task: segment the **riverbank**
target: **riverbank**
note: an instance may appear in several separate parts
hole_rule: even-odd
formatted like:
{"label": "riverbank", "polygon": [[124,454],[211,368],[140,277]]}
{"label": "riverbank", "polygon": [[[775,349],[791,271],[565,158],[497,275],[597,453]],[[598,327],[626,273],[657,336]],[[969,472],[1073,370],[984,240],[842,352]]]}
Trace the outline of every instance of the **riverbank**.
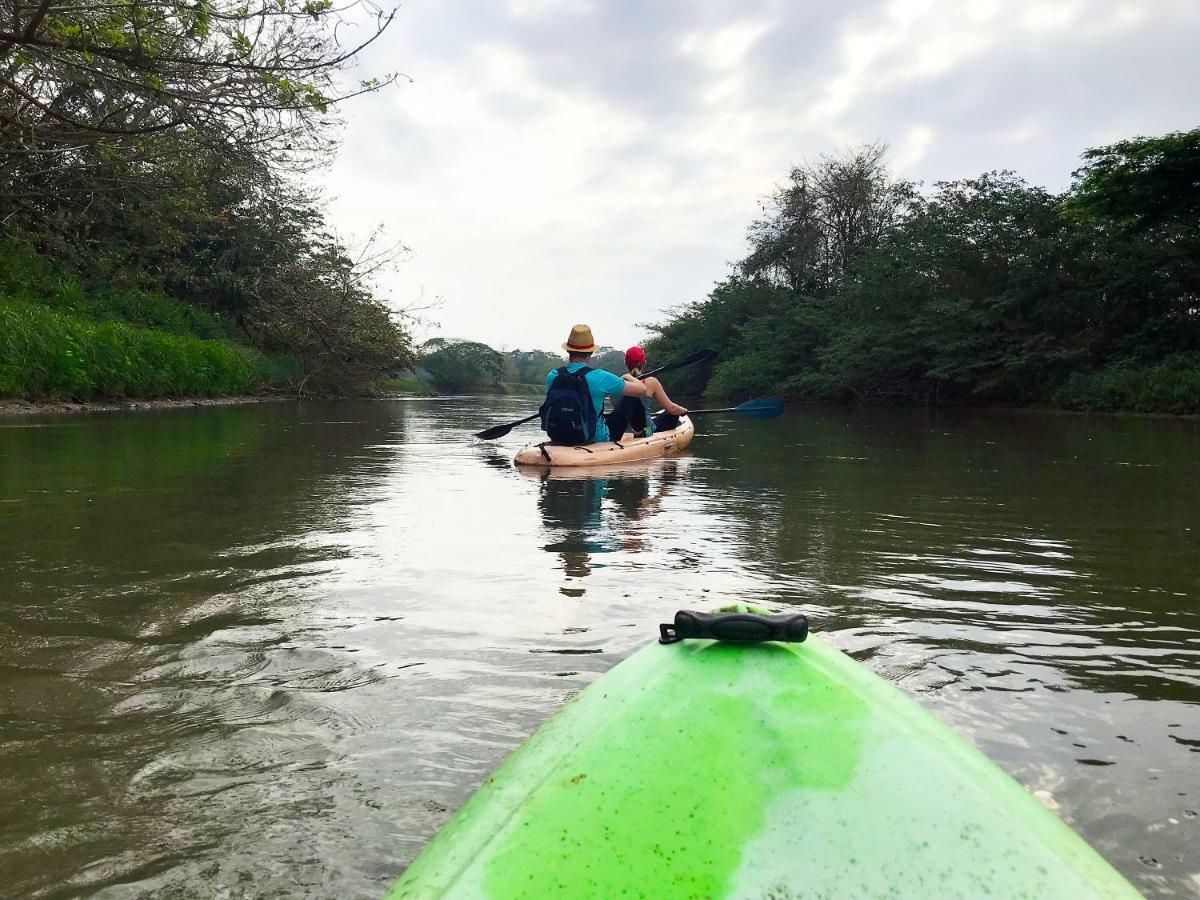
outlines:
{"label": "riverbank", "polygon": [[[24,416],[131,411],[149,411],[236,405],[296,400],[294,396],[269,394],[221,397],[87,401],[36,401],[0,398],[0,419]],[[932,408],[930,412],[1041,415],[1056,415],[1072,417],[1110,417],[1200,421],[1200,414],[1185,414],[1131,411],[1089,411],[1041,406],[943,407]],[[375,398],[380,399],[401,399],[469,396],[473,394],[442,394],[423,382],[413,379],[413,385],[397,389],[390,384]],[[845,409],[842,405],[793,399],[789,404],[797,407]],[[542,391],[481,393],[478,396],[540,396]],[[509,387],[536,388],[530,385],[516,385]],[[887,407],[862,407],[879,410]],[[905,407],[914,410],[922,407]]]}
{"label": "riverbank", "polygon": [[10,417],[28,415],[107,412],[122,411],[145,411],[200,407],[239,405],[294,399],[278,395],[259,395],[255,396],[237,396],[206,398],[143,399],[93,401],[33,401],[13,399],[0,399],[0,417]]}
{"label": "riverbank", "polygon": [[[32,415],[165,410],[200,407],[239,405],[299,399],[294,396],[282,394],[260,394],[217,397],[199,397],[144,399],[137,398],[81,401],[69,400],[35,400],[0,398],[0,418]],[[371,396],[381,399],[394,398],[464,396],[469,394],[444,394],[420,379],[395,379],[385,384],[380,392]],[[479,391],[480,396],[540,396],[545,390],[536,385],[500,384],[495,391]]]}

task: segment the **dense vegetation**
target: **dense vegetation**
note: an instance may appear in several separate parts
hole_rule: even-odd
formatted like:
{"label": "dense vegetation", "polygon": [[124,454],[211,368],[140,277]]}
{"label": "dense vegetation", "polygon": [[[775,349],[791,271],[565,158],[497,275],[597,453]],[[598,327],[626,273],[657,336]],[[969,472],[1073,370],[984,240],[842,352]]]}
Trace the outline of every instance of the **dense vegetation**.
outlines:
{"label": "dense vegetation", "polygon": [[[565,355],[536,350],[498,351],[483,343],[435,338],[423,343],[416,369],[417,381],[396,385],[407,391],[421,391],[423,384],[443,393],[506,393],[511,392],[537,394],[543,393],[545,377],[550,370],[565,363]],[[624,372],[624,351],[601,346],[593,357],[591,365],[620,374]]]}
{"label": "dense vegetation", "polygon": [[937,183],[930,194],[888,175],[881,146],[862,147],[794,169],[749,231],[750,252],[705,300],[681,307],[655,329],[652,352],[659,362],[707,345],[721,350],[721,360],[713,369],[680,373],[676,380],[684,391],[732,398],[777,390],[810,399],[868,403],[973,404],[1039,404],[1076,409],[1200,413],[1200,129],[1087,150],[1069,191],[1057,195],[1028,184],[1011,172],[993,172],[971,180]]}
{"label": "dense vegetation", "polygon": [[128,0],[11,0],[0,26],[0,309],[10,330],[0,344],[0,395],[76,398],[230,393],[273,385],[300,393],[356,391],[413,360],[410,341],[398,317],[372,292],[371,276],[399,250],[372,246],[355,255],[327,228],[316,195],[298,186],[297,175],[329,158],[336,132],[331,110],[351,94],[382,88],[390,76],[339,89],[342,73],[362,45],[340,43],[334,30],[351,18],[369,43],[391,20],[357,2],[337,7],[325,0],[225,0],[132,2]]}

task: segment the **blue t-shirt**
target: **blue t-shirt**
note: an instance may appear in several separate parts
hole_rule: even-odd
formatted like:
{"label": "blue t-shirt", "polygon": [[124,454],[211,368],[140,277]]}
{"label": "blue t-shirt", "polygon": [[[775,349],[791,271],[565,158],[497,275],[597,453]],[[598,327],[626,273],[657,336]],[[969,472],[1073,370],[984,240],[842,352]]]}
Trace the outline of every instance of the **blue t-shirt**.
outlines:
{"label": "blue t-shirt", "polygon": [[[624,379],[605,370],[594,369],[585,377],[597,415],[596,427],[592,442],[608,442],[610,438],[607,425],[602,415],[605,396],[621,397],[625,386]],[[545,381],[548,390],[558,371],[556,367],[547,374]],[[575,372],[588,364],[578,362],[567,365],[568,371]]]}

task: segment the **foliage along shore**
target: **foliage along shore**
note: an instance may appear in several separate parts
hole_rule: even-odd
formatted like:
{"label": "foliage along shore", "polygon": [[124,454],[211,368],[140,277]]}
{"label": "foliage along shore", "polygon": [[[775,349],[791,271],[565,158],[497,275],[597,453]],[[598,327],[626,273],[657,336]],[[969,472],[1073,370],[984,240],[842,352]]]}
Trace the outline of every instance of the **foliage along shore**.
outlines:
{"label": "foliage along shore", "polygon": [[[385,390],[390,384],[398,393],[469,394],[487,394],[529,396],[542,396],[545,392],[545,377],[549,371],[565,362],[563,355],[538,350],[528,351],[521,350],[499,351],[479,342],[439,338],[426,341],[421,347],[410,378],[385,383]],[[619,374],[625,372],[623,351],[602,346],[593,357],[592,365]]]}
{"label": "foliage along shore", "polygon": [[770,200],[766,215],[748,228],[749,252],[704,300],[676,308],[665,322],[652,326],[651,356],[661,364],[703,345],[721,353],[714,366],[677,373],[670,387],[682,395],[736,398],[776,392],[811,401],[862,404],[1017,406],[1181,414],[1200,414],[1200,129],[1152,138],[1139,138],[1087,151],[1068,191],[1057,195],[1029,185],[1012,172],[993,172],[974,179],[937,183],[929,194],[887,172],[882,146],[865,146],[794,169]]}
{"label": "foliage along shore", "polygon": [[[349,248],[325,221],[320,197],[297,177],[328,161],[337,141],[336,107],[345,99],[388,86],[397,76],[384,74],[347,87],[345,76],[358,51],[388,27],[394,14],[357,0],[336,6],[323,0],[164,2],[156,5],[46,2],[12,7],[0,51],[0,335],[0,396],[53,401],[111,401],[126,398],[203,397],[281,390],[296,396],[357,394],[415,359],[406,319],[375,294],[372,277],[405,251],[370,241],[360,251]],[[358,25],[356,45],[337,33],[349,15]]]}
{"label": "foliage along shore", "polygon": [[210,398],[159,399],[155,400],[133,399],[118,401],[54,401],[0,400],[0,418],[21,416],[142,411],[155,411],[204,407],[242,405],[282,401],[291,399],[280,395],[252,395],[248,396],[229,396]]}

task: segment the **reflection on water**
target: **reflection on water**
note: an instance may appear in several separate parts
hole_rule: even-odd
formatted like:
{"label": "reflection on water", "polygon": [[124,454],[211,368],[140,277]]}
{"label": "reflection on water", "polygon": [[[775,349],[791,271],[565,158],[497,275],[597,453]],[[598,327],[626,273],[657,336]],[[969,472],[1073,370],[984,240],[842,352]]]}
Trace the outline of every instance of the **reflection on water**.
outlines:
{"label": "reflection on water", "polygon": [[654,635],[676,608],[745,600],[776,608],[800,604],[827,638],[915,696],[1044,798],[1147,893],[1194,893],[1200,868],[1200,606],[1200,426],[1195,421],[1008,415],[802,411],[771,423],[707,421],[687,457],[586,472],[517,472],[509,460],[528,432],[491,446],[465,437],[482,424],[526,411],[518,401],[488,399],[486,415],[475,400],[290,404],[0,422],[0,895],[45,896],[377,895],[503,756],[573,694]]}
{"label": "reflection on water", "polygon": [[569,597],[583,597],[587,588],[572,581],[587,577],[593,569],[605,565],[592,556],[620,551],[635,553],[649,547],[642,533],[648,520],[661,510],[662,502],[678,479],[681,467],[687,462],[676,459],[657,459],[626,466],[608,466],[574,470],[519,470],[540,483],[539,504],[548,541],[542,549],[558,554],[566,581],[559,591]]}

